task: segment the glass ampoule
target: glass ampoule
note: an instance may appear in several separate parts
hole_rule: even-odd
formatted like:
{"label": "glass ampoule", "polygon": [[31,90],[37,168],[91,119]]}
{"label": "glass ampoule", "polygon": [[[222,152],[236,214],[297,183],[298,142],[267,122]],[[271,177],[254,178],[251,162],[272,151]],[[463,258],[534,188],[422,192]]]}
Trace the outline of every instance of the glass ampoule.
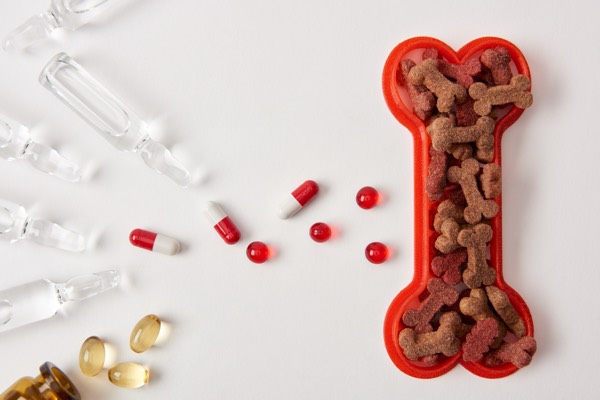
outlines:
{"label": "glass ampoule", "polygon": [[41,84],[49,90],[91,125],[109,142],[118,149],[123,151],[138,153],[149,167],[169,178],[179,185],[185,187],[190,184],[190,173],[177,161],[166,147],[159,143],[152,140],[148,132],[148,125],[142,120],[133,111],[110,92],[86,71],[74,60],[65,53],[60,53],[53,58],[42,71],[39,79]]}
{"label": "glass ampoule", "polygon": [[63,28],[69,30],[74,30],[86,24],[95,17],[98,12],[105,8],[109,0],[52,0],[49,9],[44,13],[31,17],[24,23],[9,34],[5,39],[3,44],[3,48],[8,51],[15,51],[22,50],[33,44],[49,38],[56,29]]}
{"label": "glass ampoule", "polygon": [[92,297],[117,286],[120,282],[120,273],[114,269],[97,273],[78,276],[63,283],[56,283],[46,279],[42,279],[12,288],[0,291],[0,333],[32,323],[49,318],[57,314],[63,304],[72,301],[80,301]]}
{"label": "glass ampoule", "polygon": [[81,396],[78,390],[72,382],[57,366],[50,362],[46,362],[39,367],[40,373],[36,378],[24,377],[20,379],[0,395],[0,400],[81,400]]}
{"label": "glass ampoule", "polygon": [[26,161],[39,170],[58,177],[67,181],[76,182],[81,179],[81,170],[76,164],[64,158],[54,149],[46,145],[35,142],[30,137],[29,132],[27,127],[0,114],[0,157],[10,161],[17,159],[21,159]]}
{"label": "glass ampoule", "polygon": [[53,222],[45,220],[35,219],[29,216],[24,207],[2,199],[0,199],[0,239],[8,240],[12,243],[24,239],[29,239],[39,244],[74,252],[79,252],[84,250],[86,246],[85,239],[81,234],[65,228]]}

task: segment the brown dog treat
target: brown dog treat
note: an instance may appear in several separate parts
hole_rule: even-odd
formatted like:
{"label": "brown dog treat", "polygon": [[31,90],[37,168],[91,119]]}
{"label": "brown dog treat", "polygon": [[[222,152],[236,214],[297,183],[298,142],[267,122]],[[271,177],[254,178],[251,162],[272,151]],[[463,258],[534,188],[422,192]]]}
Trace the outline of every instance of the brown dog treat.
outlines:
{"label": "brown dog treat", "polygon": [[442,253],[447,254],[461,247],[457,240],[460,230],[460,226],[454,219],[450,218],[445,220],[442,224],[440,229],[441,233],[434,243],[434,247]]}
{"label": "brown dog treat", "polygon": [[495,85],[508,85],[513,75],[510,66],[511,58],[508,49],[499,46],[493,49],[488,49],[483,52],[480,57],[481,64],[488,68],[491,72],[493,79]]}
{"label": "brown dog treat", "polygon": [[420,64],[412,68],[408,75],[408,81],[415,85],[423,85],[437,96],[437,107],[438,111],[446,113],[451,111],[455,103],[461,103],[466,99],[467,95],[465,88],[458,84],[453,83],[446,78],[438,69],[438,60],[430,59],[426,59]]}
{"label": "brown dog treat", "polygon": [[497,86],[488,88],[484,83],[475,83],[469,87],[469,95],[475,100],[474,105],[474,109],[477,114],[483,116],[490,114],[492,106],[512,103],[516,106],[522,109],[528,108],[533,102],[533,97],[531,93],[526,90],[530,88],[530,81],[528,77],[524,75],[516,75],[510,80],[510,84]]}
{"label": "brown dog treat", "polygon": [[496,280],[496,273],[494,269],[488,266],[486,255],[486,245],[492,238],[493,232],[491,226],[481,223],[475,226],[463,229],[459,233],[457,239],[459,244],[467,248],[468,257],[467,268],[463,273],[463,282],[471,289],[477,288],[482,285],[490,285]]}
{"label": "brown dog treat", "polygon": [[497,203],[492,200],[485,200],[479,191],[477,184],[476,176],[479,172],[480,168],[477,160],[471,158],[463,161],[461,167],[455,166],[449,168],[447,176],[448,180],[453,183],[459,183],[463,191],[468,204],[464,211],[464,218],[467,223],[471,224],[475,224],[481,221],[482,216],[489,219],[493,218],[499,212],[499,207]]}
{"label": "brown dog treat", "polygon": [[493,148],[494,142],[493,132],[496,124],[492,118],[486,116],[484,117],[479,117],[475,125],[464,127],[455,127],[448,118],[442,117],[436,119],[426,128],[431,138],[434,149],[441,151],[448,151],[453,144],[460,143],[469,143],[474,142],[478,149],[489,149]]}
{"label": "brown dog treat", "polygon": [[461,104],[456,105],[456,113],[457,125],[461,127],[467,126],[471,126],[475,124],[480,117],[475,112],[473,108],[474,102],[470,97],[466,101]]}
{"label": "brown dog treat", "polygon": [[473,148],[471,144],[467,143],[452,144],[448,150],[448,153],[452,154],[453,157],[459,160],[463,161],[467,159],[472,157],[473,153]]}
{"label": "brown dog treat", "polygon": [[474,326],[474,325],[469,324],[462,322],[457,331],[457,337],[463,342],[467,334],[471,331]]}
{"label": "brown dog treat", "polygon": [[456,285],[462,281],[461,266],[467,261],[467,253],[465,249],[459,249],[444,256],[437,256],[433,258],[431,265],[432,270],[436,276],[440,277],[443,281],[449,285]]}
{"label": "brown dog treat", "polygon": [[434,109],[436,100],[433,94],[425,86],[413,84],[407,80],[410,70],[416,65],[411,59],[406,59],[401,61],[396,77],[398,83],[406,88],[413,105],[413,113],[419,118],[424,121],[431,116]]}
{"label": "brown dog treat", "polygon": [[441,227],[444,221],[448,219],[453,219],[459,224],[464,224],[464,207],[457,206],[450,200],[445,200],[438,205],[437,212],[435,216],[433,225],[435,230],[439,233],[441,233]]}
{"label": "brown dog treat", "polygon": [[401,331],[398,339],[406,357],[410,360],[417,360],[422,357],[430,356],[441,353],[449,357],[455,355],[460,349],[461,343],[456,334],[457,331],[462,323],[459,315],[455,312],[446,312],[439,318],[440,325],[437,331],[428,333],[418,334],[412,328],[406,328]]}
{"label": "brown dog treat", "polygon": [[497,326],[498,330],[496,337],[491,346],[493,348],[500,347],[507,332],[507,328],[503,321],[492,311],[488,304],[488,299],[484,289],[483,288],[471,289],[469,296],[461,299],[459,305],[461,313],[472,318],[476,321],[480,321],[489,318],[495,318],[498,322]]}
{"label": "brown dog treat", "polygon": [[517,367],[522,368],[530,364],[531,360],[537,349],[537,345],[535,339],[529,336],[526,336],[513,343],[505,343],[498,349],[492,352],[485,357],[485,364],[493,367],[505,363],[511,363]]}
{"label": "brown dog treat", "polygon": [[526,333],[526,327],[524,322],[511,303],[507,295],[501,290],[495,286],[487,286],[485,289],[488,297],[494,309],[506,324],[512,333],[513,332],[518,338],[523,337]]}
{"label": "brown dog treat", "polygon": [[493,162],[495,154],[494,152],[494,148],[489,148],[491,149],[477,149],[476,153],[475,154],[475,158],[479,161],[483,163],[489,163]]}
{"label": "brown dog treat", "polygon": [[438,51],[434,48],[428,48],[423,53],[423,59],[434,59],[438,61],[438,70],[446,77],[452,79],[464,87],[467,88],[474,83],[473,77],[481,72],[481,62],[476,59],[471,59],[460,65],[453,64],[440,57]]}
{"label": "brown dog treat", "polygon": [[402,317],[403,323],[409,327],[414,327],[415,333],[423,333],[432,331],[431,321],[439,310],[445,305],[450,306],[457,302],[459,294],[454,288],[448,285],[438,278],[431,278],[428,282],[427,287],[429,294],[427,298],[422,302],[418,310],[407,310]]}
{"label": "brown dog treat", "polygon": [[480,180],[483,192],[486,198],[489,199],[494,198],[499,196],[501,192],[502,184],[501,169],[498,164],[487,164],[483,166],[483,171],[480,177]]}
{"label": "brown dog treat", "polygon": [[485,354],[489,351],[492,344],[496,338],[498,333],[498,321],[494,318],[490,317],[479,321],[466,336],[466,339],[462,347],[463,353],[463,360],[469,362],[475,362],[481,360]]}
{"label": "brown dog treat", "polygon": [[426,182],[426,191],[431,202],[432,201],[436,201],[442,198],[446,186],[447,160],[447,154],[442,151],[436,151],[432,146],[430,149],[430,160]]}

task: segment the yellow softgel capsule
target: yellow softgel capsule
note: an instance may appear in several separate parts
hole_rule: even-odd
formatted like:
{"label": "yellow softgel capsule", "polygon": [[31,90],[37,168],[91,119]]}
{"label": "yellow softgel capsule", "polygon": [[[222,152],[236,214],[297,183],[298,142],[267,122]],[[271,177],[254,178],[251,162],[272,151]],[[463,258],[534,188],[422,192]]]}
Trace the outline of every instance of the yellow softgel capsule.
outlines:
{"label": "yellow softgel capsule", "polygon": [[108,372],[108,377],[110,381],[117,386],[124,388],[138,388],[145,385],[148,381],[149,377],[149,372],[146,368],[139,364],[131,362],[125,362],[113,366]]}
{"label": "yellow softgel capsule", "polygon": [[153,346],[157,339],[161,328],[161,319],[155,315],[151,314],[141,319],[135,326],[130,337],[130,346],[133,351],[137,353],[141,353]]}
{"label": "yellow softgel capsule", "polygon": [[105,346],[103,341],[99,337],[93,336],[85,340],[80,350],[79,361],[80,368],[84,375],[89,376],[96,376],[102,371],[105,361]]}

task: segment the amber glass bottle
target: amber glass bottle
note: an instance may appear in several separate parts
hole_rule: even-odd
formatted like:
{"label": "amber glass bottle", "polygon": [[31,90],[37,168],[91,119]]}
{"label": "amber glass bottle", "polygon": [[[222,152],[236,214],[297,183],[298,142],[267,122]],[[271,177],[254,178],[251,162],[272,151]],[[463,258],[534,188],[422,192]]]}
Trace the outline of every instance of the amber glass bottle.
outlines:
{"label": "amber glass bottle", "polygon": [[35,378],[27,377],[21,378],[10,387],[4,393],[0,394],[0,400],[82,400],[79,392],[70,380],[60,369],[50,362],[45,362],[39,369],[41,374]]}

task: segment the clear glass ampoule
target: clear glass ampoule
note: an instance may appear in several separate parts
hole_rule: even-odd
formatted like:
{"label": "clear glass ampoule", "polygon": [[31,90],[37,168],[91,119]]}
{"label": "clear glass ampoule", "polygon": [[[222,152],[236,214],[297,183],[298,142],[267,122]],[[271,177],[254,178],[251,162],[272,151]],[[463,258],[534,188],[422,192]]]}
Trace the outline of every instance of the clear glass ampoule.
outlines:
{"label": "clear glass ampoule", "polygon": [[0,400],[81,400],[81,395],[75,386],[71,381],[57,366],[50,362],[46,362],[39,367],[40,373],[36,378],[24,377],[20,379],[0,395]]}
{"label": "clear glass ampoule", "polygon": [[91,125],[108,141],[119,150],[138,153],[149,167],[160,173],[165,175],[184,188],[190,184],[190,174],[172,155],[168,149],[161,144],[152,140],[148,132],[147,124],[142,120],[127,106],[111,93],[69,56],[63,52],[53,58],[42,71],[39,79],[41,84],[53,93]]}
{"label": "clear glass ampoule", "polygon": [[81,234],[67,229],[57,224],[50,221],[34,219],[29,216],[24,207],[2,199],[0,199],[0,239],[8,240],[12,243],[24,239],[28,239],[42,245],[58,248],[64,250],[76,252],[82,251],[86,248],[85,239]]}
{"label": "clear glass ampoule", "polygon": [[59,28],[64,28],[70,30],[74,30],[88,23],[110,1],[106,0],[52,0],[49,9],[44,13],[31,17],[23,24],[10,33],[5,40],[3,44],[3,48],[8,51],[21,50],[37,42],[41,41],[50,37],[53,31]]}
{"label": "clear glass ampoule", "polygon": [[80,301],[94,296],[117,286],[120,281],[120,272],[113,270],[92,274],[82,275],[71,279],[64,283],[55,283],[48,280],[42,279],[9,289],[0,291],[0,332],[4,332],[18,327],[49,318],[57,314],[63,304],[70,301]]}
{"label": "clear glass ampoule", "polygon": [[64,158],[54,149],[46,145],[35,142],[30,138],[27,127],[0,114],[0,157],[9,160],[22,159],[27,161],[32,165],[39,170],[71,182],[76,182],[80,180],[81,176],[81,170],[76,164]]}

